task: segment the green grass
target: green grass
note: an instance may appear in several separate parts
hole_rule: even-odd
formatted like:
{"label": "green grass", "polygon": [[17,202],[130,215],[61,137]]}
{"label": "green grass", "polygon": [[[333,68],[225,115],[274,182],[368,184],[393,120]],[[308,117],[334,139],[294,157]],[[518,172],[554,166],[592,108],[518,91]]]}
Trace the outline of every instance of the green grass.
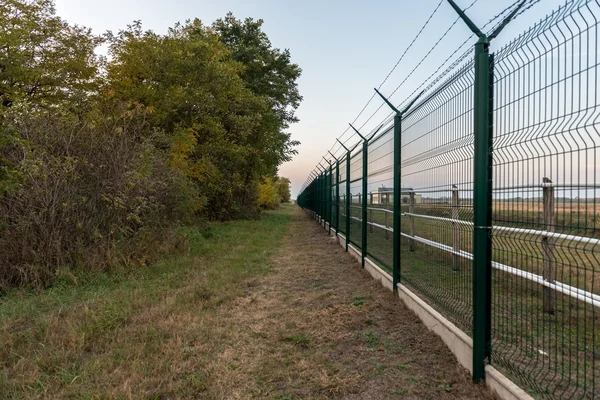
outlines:
{"label": "green grass", "polygon": [[299,334],[298,335],[294,335],[289,337],[284,338],[284,341],[293,345],[302,347],[306,347],[310,344],[311,340],[307,337],[305,335]]}
{"label": "green grass", "polygon": [[205,384],[195,370],[175,371],[169,366],[177,359],[187,357],[185,343],[201,339],[202,332],[188,329],[190,322],[201,324],[204,315],[216,312],[219,306],[230,302],[248,290],[256,279],[270,271],[269,259],[277,250],[286,234],[293,206],[285,206],[280,210],[265,213],[261,220],[241,221],[213,224],[207,236],[205,230],[181,228],[187,244],[184,250],[167,254],[158,262],[144,269],[117,273],[81,274],[43,291],[13,290],[0,299],[0,398],[57,397],[93,397],[100,393],[125,397],[129,395],[123,387],[129,375],[133,389],[143,393],[145,388],[160,388],[166,396],[186,396],[188,390],[202,391]]}

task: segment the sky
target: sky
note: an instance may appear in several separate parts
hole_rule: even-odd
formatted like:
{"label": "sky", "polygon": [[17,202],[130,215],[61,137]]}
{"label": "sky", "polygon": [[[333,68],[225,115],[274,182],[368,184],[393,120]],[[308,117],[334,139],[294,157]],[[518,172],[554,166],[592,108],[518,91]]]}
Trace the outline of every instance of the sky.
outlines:
{"label": "sky", "polygon": [[[477,40],[461,20],[455,24],[456,14],[446,0],[374,0],[368,1],[342,0],[168,0],[56,0],[57,14],[70,23],[89,27],[98,35],[110,30],[116,32],[136,20],[141,20],[145,29],[163,33],[177,22],[198,18],[208,25],[230,11],[238,18],[264,19],[264,28],[274,47],[291,50],[292,61],[304,70],[298,83],[300,92],[304,99],[297,112],[300,121],[289,129],[293,138],[302,142],[293,160],[280,166],[279,175],[290,178],[292,185],[292,199],[296,197],[308,175],[329,149],[337,156],[342,152],[335,139],[346,132],[341,139],[350,146],[360,139],[348,130],[348,123],[354,121],[374,92],[372,88],[381,86],[381,92],[387,95],[399,87],[391,99],[396,104],[403,102],[455,52],[463,42],[468,41],[458,54],[470,49]],[[564,0],[542,0],[510,24],[492,44],[492,51],[500,48],[564,2]],[[466,13],[480,27],[515,1],[513,0],[477,0]],[[378,97],[373,99],[354,125],[365,134],[378,127],[391,111],[386,107],[379,108],[382,102]],[[437,6],[437,11],[403,58],[399,60]],[[468,6],[475,0],[455,0],[462,9]],[[393,72],[385,79],[398,62]]]}

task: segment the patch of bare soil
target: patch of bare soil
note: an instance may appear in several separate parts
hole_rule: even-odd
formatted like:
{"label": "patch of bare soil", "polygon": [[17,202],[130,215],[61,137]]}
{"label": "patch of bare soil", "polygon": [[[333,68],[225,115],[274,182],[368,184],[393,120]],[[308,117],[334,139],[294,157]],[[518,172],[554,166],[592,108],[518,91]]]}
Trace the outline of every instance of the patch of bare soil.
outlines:
{"label": "patch of bare soil", "polygon": [[207,398],[244,398],[303,399],[338,398],[353,399],[492,399],[491,394],[481,385],[474,385],[470,377],[439,338],[424,327],[418,318],[396,297],[372,279],[325,231],[300,209],[295,210],[290,225],[290,233],[278,257],[272,260],[276,270],[248,290],[248,295],[221,309],[217,318],[211,321],[211,337],[202,345],[212,348],[212,357],[202,368]]}

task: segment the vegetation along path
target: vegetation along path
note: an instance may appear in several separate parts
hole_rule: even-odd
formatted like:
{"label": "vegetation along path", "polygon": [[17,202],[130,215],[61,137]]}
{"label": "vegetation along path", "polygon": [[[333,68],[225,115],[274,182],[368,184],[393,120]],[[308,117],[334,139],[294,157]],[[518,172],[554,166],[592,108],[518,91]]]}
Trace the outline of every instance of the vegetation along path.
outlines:
{"label": "vegetation along path", "polygon": [[483,387],[474,385],[438,337],[428,331],[400,301],[365,274],[348,254],[299,208],[288,206],[279,211],[269,212],[259,221],[240,221],[215,225],[210,232],[187,231],[187,248],[184,255],[174,255],[141,273],[101,276],[87,282],[56,286],[41,293],[13,292],[0,299],[0,388],[3,398],[41,397],[112,398],[196,398],[219,399],[252,398],[292,399],[323,398],[374,399],[386,398],[431,399],[442,398],[485,399],[492,398]]}

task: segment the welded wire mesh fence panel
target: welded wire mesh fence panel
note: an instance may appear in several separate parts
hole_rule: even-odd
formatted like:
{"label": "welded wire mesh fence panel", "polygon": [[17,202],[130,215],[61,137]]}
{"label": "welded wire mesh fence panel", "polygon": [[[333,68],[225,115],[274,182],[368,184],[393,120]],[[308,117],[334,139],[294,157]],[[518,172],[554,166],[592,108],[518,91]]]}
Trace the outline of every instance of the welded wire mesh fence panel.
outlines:
{"label": "welded wire mesh fence panel", "polygon": [[393,135],[393,126],[369,142],[368,151],[367,179],[368,201],[367,215],[368,219],[367,239],[368,256],[379,264],[385,270],[391,273],[393,258],[393,216],[392,210],[393,192],[393,164],[394,160]]}
{"label": "welded wire mesh fence panel", "polygon": [[350,217],[349,238],[351,243],[357,248],[361,248],[362,240],[362,208],[361,204],[362,200],[362,149],[355,151],[350,160],[350,210],[349,208]]}
{"label": "welded wire mesh fence panel", "polygon": [[598,20],[600,9],[598,1],[571,1],[496,54],[495,65],[494,156],[493,231],[493,319],[492,323],[493,361],[532,388],[539,397],[588,399],[600,397],[600,311],[600,206],[599,146],[598,73]]}
{"label": "welded wire mesh fence panel", "polygon": [[[394,126],[388,126],[368,144],[367,171],[363,177],[363,151],[360,145],[351,156],[348,174],[345,153],[339,167],[339,178],[323,189],[323,178],[311,180],[298,198],[300,206],[322,213],[322,189],[331,195],[331,221],[339,212],[339,228],[356,248],[361,248],[364,217],[366,222],[367,256],[390,273],[399,266],[401,281],[489,351],[491,362],[538,398],[583,399],[600,398],[597,382],[600,377],[600,169],[600,112],[598,108],[598,63],[600,0],[568,0],[564,5],[493,55],[492,72],[493,144],[488,148],[488,159],[477,153],[482,169],[488,160],[493,161],[492,222],[476,227],[492,232],[491,299],[491,346],[487,344],[488,324],[473,325],[473,292],[485,287],[473,284],[473,264],[480,277],[489,269],[487,254],[474,247],[474,171],[475,69],[473,60],[457,62],[453,71],[444,73]],[[400,185],[394,186],[394,128],[400,132]],[[400,226],[394,227],[394,202],[400,205]],[[400,229],[400,250],[394,249],[393,229]],[[486,201],[485,193],[478,189],[478,211]],[[478,125],[478,139],[487,134],[485,122]],[[489,88],[487,79],[478,79],[478,88]],[[486,353],[478,357],[482,372]],[[487,76],[486,65],[476,73]],[[401,192],[395,200],[394,190]]]}
{"label": "welded wire mesh fence panel", "polygon": [[401,271],[401,281],[418,292],[466,332],[471,333],[472,317],[472,285],[471,262],[467,255],[471,248],[472,226],[468,224],[472,219],[473,140],[473,94],[474,70],[472,62],[467,62],[416,105],[402,121],[401,152],[401,245],[400,249]]}

